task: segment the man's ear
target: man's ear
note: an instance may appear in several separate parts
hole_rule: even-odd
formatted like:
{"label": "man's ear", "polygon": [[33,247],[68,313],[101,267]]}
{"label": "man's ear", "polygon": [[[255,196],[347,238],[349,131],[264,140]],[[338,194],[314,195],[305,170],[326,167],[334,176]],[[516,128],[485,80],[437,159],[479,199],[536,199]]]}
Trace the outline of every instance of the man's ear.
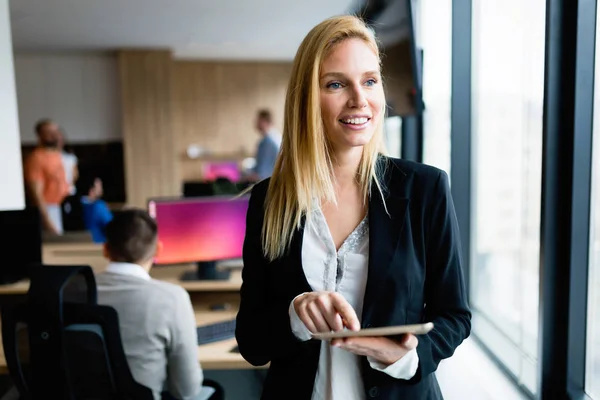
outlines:
{"label": "man's ear", "polygon": [[153,256],[158,257],[160,255],[164,247],[163,242],[159,241],[157,241],[156,249],[155,250],[155,255]]}

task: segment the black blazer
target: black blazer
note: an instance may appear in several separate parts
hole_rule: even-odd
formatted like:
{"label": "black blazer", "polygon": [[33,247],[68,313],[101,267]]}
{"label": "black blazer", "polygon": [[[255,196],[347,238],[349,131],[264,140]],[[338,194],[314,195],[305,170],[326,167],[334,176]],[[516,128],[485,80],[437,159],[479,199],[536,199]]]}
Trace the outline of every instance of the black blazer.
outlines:
{"label": "black blazer", "polygon": [[[381,195],[374,185],[369,203],[370,242],[368,276],[361,321],[363,328],[417,323],[432,321],[435,326],[431,332],[418,338],[419,368],[411,381],[395,379],[370,367],[366,357],[362,357],[362,374],[366,398],[419,400],[424,399],[443,399],[434,372],[441,360],[450,357],[456,348],[470,333],[470,314],[463,277],[459,231],[446,173],[433,167],[406,161],[382,157],[378,166],[382,171],[386,211]],[[310,399],[319,361],[320,341],[299,342],[291,331],[288,309],[292,300],[299,294],[312,291],[303,272],[301,253],[304,228],[294,234],[290,249],[284,257],[269,263],[262,255],[261,234],[268,181],[263,181],[253,188],[249,206],[243,256],[244,262],[240,309],[237,318],[236,336],[242,356],[255,367],[271,363],[264,386],[262,399]]]}

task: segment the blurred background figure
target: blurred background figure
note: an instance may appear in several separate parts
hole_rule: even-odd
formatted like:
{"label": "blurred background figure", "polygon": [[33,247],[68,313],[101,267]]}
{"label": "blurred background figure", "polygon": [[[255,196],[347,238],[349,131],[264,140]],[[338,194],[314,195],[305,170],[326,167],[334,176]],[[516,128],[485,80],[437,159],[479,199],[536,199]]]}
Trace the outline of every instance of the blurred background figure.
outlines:
{"label": "blurred background figure", "polygon": [[63,234],[63,228],[61,210],[61,203],[69,193],[69,186],[67,182],[63,162],[59,148],[60,132],[56,123],[49,119],[42,119],[34,126],[38,141],[37,146],[27,158],[24,167],[25,180],[29,199],[40,211],[44,230],[52,234],[59,235]]}
{"label": "blurred background figure", "polygon": [[263,109],[258,111],[256,122],[256,128],[262,137],[259,143],[255,159],[256,163],[253,172],[250,176],[250,180],[257,181],[270,177],[273,171],[282,140],[281,135],[274,127],[270,110]]}
{"label": "blurred background figure", "polygon": [[101,199],[103,195],[103,187],[102,180],[94,174],[86,177],[82,177],[79,181],[78,186],[81,197],[82,214],[85,227],[91,234],[94,242],[103,244],[106,240],[105,233],[105,229],[108,223],[113,219],[113,215],[105,201]]}

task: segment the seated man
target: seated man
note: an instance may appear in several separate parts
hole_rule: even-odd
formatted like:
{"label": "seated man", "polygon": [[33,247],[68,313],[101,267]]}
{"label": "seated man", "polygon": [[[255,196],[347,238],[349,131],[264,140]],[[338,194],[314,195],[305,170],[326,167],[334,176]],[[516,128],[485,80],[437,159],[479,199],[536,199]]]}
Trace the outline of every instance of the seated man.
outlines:
{"label": "seated man", "polygon": [[78,181],[78,190],[81,195],[81,204],[84,224],[86,229],[91,233],[93,241],[97,243],[104,243],[106,239],[105,234],[106,225],[112,220],[113,216],[105,201],[100,198],[103,196],[103,187],[101,179],[95,176],[83,177]]}
{"label": "seated man", "polygon": [[135,381],[153,390],[155,399],[161,399],[161,391],[168,390],[170,395],[178,399],[196,399],[200,394],[203,376],[197,357],[198,351],[195,314],[188,293],[180,286],[152,279],[149,274],[155,255],[159,247],[156,222],[144,211],[132,209],[117,213],[106,229],[105,256],[111,261],[105,272],[97,275],[98,303],[111,306],[117,311],[124,350]]}

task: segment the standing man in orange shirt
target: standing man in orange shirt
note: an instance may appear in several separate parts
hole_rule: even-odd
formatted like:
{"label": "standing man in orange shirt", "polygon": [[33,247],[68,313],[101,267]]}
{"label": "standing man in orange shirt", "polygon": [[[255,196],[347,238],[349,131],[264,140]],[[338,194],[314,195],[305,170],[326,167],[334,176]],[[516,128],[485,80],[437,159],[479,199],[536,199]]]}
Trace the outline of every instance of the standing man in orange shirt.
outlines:
{"label": "standing man in orange shirt", "polygon": [[63,231],[61,208],[61,203],[69,193],[69,189],[60,151],[58,147],[60,135],[60,129],[54,121],[47,119],[38,122],[35,127],[38,140],[38,146],[26,159],[24,171],[28,194],[31,200],[40,212],[44,229],[53,234],[60,235]]}

